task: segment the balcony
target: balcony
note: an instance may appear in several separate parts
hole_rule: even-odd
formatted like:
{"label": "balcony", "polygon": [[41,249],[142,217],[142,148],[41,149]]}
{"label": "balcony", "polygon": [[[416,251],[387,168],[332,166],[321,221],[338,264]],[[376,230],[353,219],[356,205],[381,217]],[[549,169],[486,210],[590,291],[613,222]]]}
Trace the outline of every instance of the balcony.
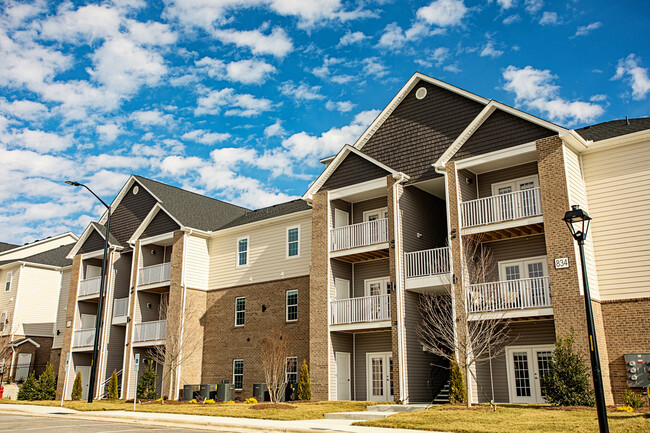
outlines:
{"label": "balcony", "polygon": [[[391,313],[390,308],[390,294],[360,297],[336,300],[331,300],[331,325],[338,325],[339,330],[350,329],[363,329],[390,326]],[[365,324],[360,326],[357,324]]]}
{"label": "balcony", "polygon": [[95,327],[90,329],[79,329],[74,331],[73,335],[72,348],[91,348],[94,346],[95,332]]}
{"label": "balcony", "polygon": [[406,289],[420,289],[441,287],[449,284],[450,263],[449,246],[427,250],[405,253]]}
{"label": "balcony", "polygon": [[467,310],[470,315],[470,321],[472,313],[484,313],[511,312],[504,317],[518,317],[544,315],[552,315],[552,306],[550,285],[548,276],[515,280],[493,282],[470,285],[467,291]]}
{"label": "balcony", "polygon": [[330,230],[330,250],[332,253],[332,257],[339,257],[357,253],[366,253],[372,256],[366,259],[384,258],[388,254],[378,254],[382,257],[374,257],[373,252],[383,249],[387,249],[388,237],[388,218],[384,218],[341,227],[334,228]]}
{"label": "balcony", "polygon": [[156,284],[166,282],[170,280],[171,274],[171,263],[169,262],[159,264],[140,268],[138,272],[138,286],[144,286]]}
{"label": "balcony", "polygon": [[[499,225],[505,228],[531,224],[538,224],[542,222],[542,213],[540,188],[531,188],[524,190],[482,198],[461,203],[461,223],[463,229],[491,225]],[[464,234],[473,233],[485,230],[464,230]]]}
{"label": "balcony", "polygon": [[129,298],[114,299],[113,313],[112,324],[117,325],[126,324],[128,320]]}
{"label": "balcony", "polygon": [[79,286],[78,293],[78,297],[90,297],[98,295],[100,288],[101,276],[97,276],[99,277],[95,277],[81,280]]}
{"label": "balcony", "polygon": [[134,326],[134,332],[133,341],[134,343],[155,342],[155,344],[159,344],[166,339],[167,320],[159,320],[150,322],[136,323]]}

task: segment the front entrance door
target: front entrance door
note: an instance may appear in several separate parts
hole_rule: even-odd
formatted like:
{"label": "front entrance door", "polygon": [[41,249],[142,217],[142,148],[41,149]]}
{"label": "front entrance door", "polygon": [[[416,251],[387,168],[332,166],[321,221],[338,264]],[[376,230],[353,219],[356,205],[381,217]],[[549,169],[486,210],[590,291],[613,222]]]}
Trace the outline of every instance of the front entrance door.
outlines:
{"label": "front entrance door", "polygon": [[512,403],[544,403],[545,401],[541,388],[541,378],[548,373],[548,367],[553,351],[554,345],[543,345],[545,346],[513,347],[506,348],[507,367],[510,401]]}
{"label": "front entrance door", "polygon": [[90,371],[90,366],[76,366],[75,369],[75,378],[77,373],[81,372],[82,388],[82,400],[87,400],[88,396],[89,385]]}
{"label": "front entrance door", "polygon": [[336,352],[335,358],[336,356],[337,400],[351,400],[351,392],[350,369],[350,352]]}
{"label": "front entrance door", "polygon": [[30,370],[32,354],[30,353],[18,353],[18,359],[16,367],[15,380],[17,382],[22,382],[27,379]]}
{"label": "front entrance door", "polygon": [[366,356],[367,378],[367,399],[371,401],[393,401],[393,389],[392,368],[393,364],[391,351],[383,353],[368,353]]}

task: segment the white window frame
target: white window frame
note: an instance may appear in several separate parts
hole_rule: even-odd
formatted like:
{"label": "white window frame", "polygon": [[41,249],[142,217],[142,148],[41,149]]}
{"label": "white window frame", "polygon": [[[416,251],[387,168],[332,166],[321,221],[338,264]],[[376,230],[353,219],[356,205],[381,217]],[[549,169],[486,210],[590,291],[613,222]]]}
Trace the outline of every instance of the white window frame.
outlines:
{"label": "white window frame", "polygon": [[2,311],[4,312],[0,313],[0,333],[4,334],[5,332],[5,326],[7,323],[5,322],[8,322],[7,317],[8,319],[8,315],[7,311]]}
{"label": "white window frame", "polygon": [[[241,268],[248,267],[250,262],[250,236],[245,236],[237,238],[236,247],[236,266],[237,268]],[[246,263],[244,264],[240,264],[240,253],[239,249],[240,241],[243,241],[241,240],[246,240],[246,245],[247,245],[245,253],[246,253]]]}
{"label": "white window frame", "polygon": [[386,292],[381,294],[387,294],[389,293],[388,289],[388,285],[390,281],[390,276],[385,277],[369,279],[364,280],[364,296],[369,297],[367,296],[371,296],[370,293],[370,284],[374,283],[379,282],[382,284],[381,288],[382,292]]}
{"label": "white window frame", "polygon": [[[244,369],[244,360],[242,359],[234,359],[233,362],[233,386],[234,384],[236,390],[241,390],[243,389]],[[241,362],[241,373],[235,373],[235,365],[237,362]],[[242,386],[241,388],[237,388],[236,383],[236,379],[235,381],[236,376],[241,376],[241,382]]]}
{"label": "white window frame", "polygon": [[[292,290],[287,290],[285,293],[285,316],[286,322],[294,322],[298,320],[298,290],[296,289],[290,289]],[[296,311],[296,318],[294,319],[289,319],[289,308],[290,306],[288,302],[289,300],[289,294],[293,292],[297,293],[296,294],[296,305],[295,303]]]}
{"label": "white window frame", "polygon": [[5,292],[9,292],[11,289],[11,282],[13,275],[13,271],[8,271],[6,275],[5,287],[4,290]]}
{"label": "white window frame", "polygon": [[[288,386],[289,382],[289,374],[295,374],[295,378],[296,378],[295,382],[293,382],[296,386],[298,383],[299,377],[298,373],[297,360],[297,356],[291,356],[286,358],[285,369],[285,381]],[[288,370],[289,364],[289,360],[292,360],[291,359],[295,360],[295,373],[293,372],[289,372]]]}
{"label": "white window frame", "polygon": [[492,195],[495,196],[499,195],[498,193],[498,189],[505,186],[512,185],[512,192],[520,191],[519,184],[531,181],[534,183],[534,188],[539,188],[539,179],[538,175],[530,175],[532,176],[527,176],[513,179],[506,181],[491,184]]}
{"label": "white window frame", "polygon": [[[245,302],[246,297],[236,297],[235,300],[235,327],[241,327],[245,326],[246,300]],[[241,300],[239,299],[244,299],[244,309],[240,311],[240,310],[237,309],[238,305],[238,300]],[[239,312],[243,312],[243,323],[239,324],[238,323],[238,314]]]}
{"label": "white window frame", "polygon": [[521,273],[520,278],[523,279],[530,278],[528,273],[528,269],[527,264],[534,262],[542,262],[544,275],[543,273],[544,278],[549,275],[548,268],[547,255],[542,256],[528,257],[524,258],[504,261],[499,261],[498,264],[499,281],[506,281],[505,267],[511,265],[516,264],[520,265]]}
{"label": "white window frame", "polygon": [[387,219],[388,217],[388,211],[387,207],[381,207],[383,208],[379,208],[363,212],[363,222],[367,222],[369,221],[368,217],[374,214],[378,214],[379,216],[378,220],[379,219]]}
{"label": "white window frame", "polygon": [[[295,225],[286,228],[286,259],[295,259],[300,257],[300,253],[301,227],[300,225]],[[298,237],[297,241],[293,241],[297,243],[297,254],[293,256],[289,256],[289,246],[291,242],[289,240],[289,231],[293,229],[297,229],[298,231]]]}

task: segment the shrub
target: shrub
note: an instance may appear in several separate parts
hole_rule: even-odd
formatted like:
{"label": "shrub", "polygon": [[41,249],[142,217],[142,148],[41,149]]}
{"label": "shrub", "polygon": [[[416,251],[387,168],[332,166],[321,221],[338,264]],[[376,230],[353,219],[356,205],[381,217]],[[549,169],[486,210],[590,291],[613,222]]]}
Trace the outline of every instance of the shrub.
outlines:
{"label": "shrub", "polygon": [[54,400],[56,396],[56,383],[57,379],[54,373],[52,364],[48,363],[44,372],[40,375],[36,385],[37,387],[37,395],[34,397],[39,400]]}
{"label": "shrub", "polygon": [[223,402],[226,404],[235,404],[235,401],[231,400],[229,401]]}
{"label": "shrub", "polygon": [[305,359],[303,362],[301,368],[299,381],[297,389],[297,400],[311,400],[312,396],[309,373],[307,364]]}
{"label": "shrub", "polygon": [[193,400],[189,400],[188,403],[193,404],[197,403],[197,400],[195,399],[191,399]]}
{"label": "shrub", "polygon": [[626,406],[630,407],[634,410],[641,408],[645,403],[641,395],[634,392],[634,391],[627,389],[624,393],[624,402]]}
{"label": "shrub", "polygon": [[467,394],[465,384],[462,373],[457,363],[452,360],[451,364],[450,383],[449,398],[449,402],[453,404],[466,402]]}
{"label": "shrub", "polygon": [[38,399],[38,384],[33,371],[32,371],[24,382],[19,391],[17,397],[18,400],[25,400],[30,401]]}
{"label": "shrub", "polygon": [[258,402],[255,398],[251,397],[252,398],[247,398],[244,402],[244,403],[249,404],[257,404]]}
{"label": "shrub", "polygon": [[207,399],[209,400],[205,400],[204,403],[207,404],[215,404],[215,400],[213,399]]}
{"label": "shrub", "polygon": [[542,377],[541,384],[543,394],[549,403],[560,406],[594,406],[593,392],[589,382],[589,371],[581,355],[574,352],[573,347],[574,336],[572,328],[570,335],[557,339],[553,356],[549,363],[549,372]]}
{"label": "shrub", "polygon": [[118,389],[118,382],[116,370],[114,368],[114,371],[112,372],[110,380],[108,386],[107,398],[110,399],[117,399],[119,398]]}
{"label": "shrub", "polygon": [[158,395],[156,389],[157,376],[153,364],[153,361],[144,361],[145,368],[138,382],[137,391],[137,397],[143,399],[157,399]]}
{"label": "shrub", "polygon": [[82,383],[81,372],[78,372],[74,381],[73,385],[71,398],[76,401],[81,400],[83,392]]}

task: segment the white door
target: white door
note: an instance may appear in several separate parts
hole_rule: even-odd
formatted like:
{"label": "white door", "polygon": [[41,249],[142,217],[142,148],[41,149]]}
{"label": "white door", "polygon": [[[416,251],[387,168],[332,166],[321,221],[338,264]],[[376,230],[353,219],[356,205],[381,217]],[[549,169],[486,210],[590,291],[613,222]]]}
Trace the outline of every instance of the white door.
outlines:
{"label": "white door", "polygon": [[542,346],[516,347],[506,347],[507,368],[510,399],[510,403],[545,403],[541,388],[541,378],[548,373],[548,363],[552,355],[554,346],[550,345]]}
{"label": "white door", "polygon": [[19,353],[16,367],[15,382],[21,382],[28,378],[31,362],[32,354],[28,353]]}
{"label": "white door", "polygon": [[84,278],[88,279],[98,277],[101,275],[101,267],[99,266],[87,265],[86,270],[86,277]]}
{"label": "white door", "polygon": [[[334,317],[334,323],[338,324],[351,323],[351,308],[348,302],[335,302],[333,311]],[[349,299],[350,295],[350,281],[345,279],[335,278],[336,301]]]}
{"label": "white door", "polygon": [[363,214],[363,218],[364,222],[370,221],[374,221],[380,219],[387,219],[388,217],[388,213],[387,208],[379,208],[381,209],[377,209],[369,211],[365,211]]}
{"label": "white door", "polygon": [[385,277],[381,278],[364,280],[364,288],[365,296],[373,296],[384,295],[388,293],[388,286],[390,279],[389,277]]}
{"label": "white door", "polygon": [[96,320],[96,315],[88,314],[81,314],[81,328],[79,329],[93,329],[95,328]]}
{"label": "white door", "polygon": [[520,260],[504,261],[498,263],[500,281],[506,281],[507,298],[511,308],[530,308],[548,306],[550,299],[550,293],[545,280],[541,278],[548,275],[547,256],[538,256],[540,257],[525,258]]}
{"label": "white door", "polygon": [[499,204],[495,210],[498,219],[505,220],[513,219],[517,209],[518,217],[524,217],[533,216],[539,214],[538,208],[540,204],[536,199],[533,192],[518,194],[516,197],[510,194],[517,191],[524,191],[539,187],[539,181],[537,176],[531,176],[500,183],[496,183],[492,185],[492,193],[494,196],[499,195],[505,195],[499,199]]}
{"label": "white door", "polygon": [[367,399],[371,401],[393,401],[392,358],[392,353],[386,352],[384,353],[369,353],[366,355],[367,377]]}
{"label": "white door", "polygon": [[75,366],[75,378],[77,373],[81,372],[82,386],[82,400],[87,400],[88,396],[89,383],[90,373],[90,366]]}
{"label": "white door", "polygon": [[336,360],[337,396],[337,400],[344,400],[346,401],[351,400],[351,392],[350,369],[350,352],[336,352],[335,356]]}
{"label": "white door", "polygon": [[342,227],[349,225],[349,213],[339,209],[335,209],[335,217],[334,226],[335,228]]}

